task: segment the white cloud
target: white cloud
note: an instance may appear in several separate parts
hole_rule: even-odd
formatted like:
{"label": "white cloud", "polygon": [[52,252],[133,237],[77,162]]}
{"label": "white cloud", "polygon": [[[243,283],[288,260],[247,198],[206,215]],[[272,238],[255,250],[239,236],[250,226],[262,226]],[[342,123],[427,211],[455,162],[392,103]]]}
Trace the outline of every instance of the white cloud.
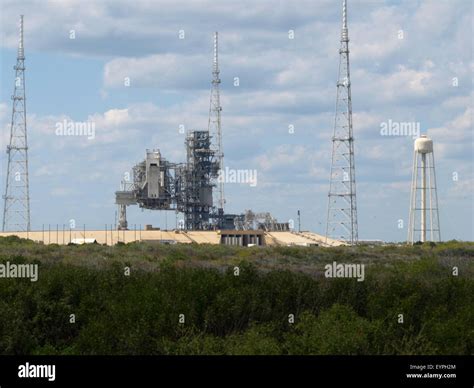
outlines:
{"label": "white cloud", "polygon": [[191,88],[202,79],[202,75],[206,74],[210,79],[210,59],[202,56],[189,56],[170,54],[159,54],[140,58],[116,58],[106,64],[104,72],[104,83],[106,87],[124,88],[125,78],[128,78],[132,87],[156,87],[162,89],[176,89],[181,85],[185,88]]}
{"label": "white cloud", "polygon": [[433,140],[436,146],[440,151],[440,156],[453,157],[464,157],[470,153],[472,157],[474,136],[473,129],[473,106],[468,106],[463,113],[446,123],[442,127],[432,128],[428,129],[428,134]]}

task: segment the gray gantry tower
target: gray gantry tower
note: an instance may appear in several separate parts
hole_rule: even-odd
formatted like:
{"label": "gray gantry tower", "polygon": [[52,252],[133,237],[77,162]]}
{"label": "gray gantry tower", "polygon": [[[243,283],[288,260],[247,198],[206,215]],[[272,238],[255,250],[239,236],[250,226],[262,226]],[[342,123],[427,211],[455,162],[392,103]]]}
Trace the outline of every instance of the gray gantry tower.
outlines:
{"label": "gray gantry tower", "polygon": [[17,62],[14,67],[15,73],[15,81],[14,92],[12,98],[13,102],[11,126],[9,145],[7,147],[8,160],[4,201],[3,222],[2,231],[30,231],[30,208],[29,187],[28,164],[28,151],[26,117],[25,78],[25,61],[23,39],[23,14],[20,17],[20,29]]}
{"label": "gray gantry tower", "polygon": [[340,240],[352,245],[358,243],[358,231],[356,197],[356,186],[354,156],[354,144],[352,122],[351,88],[349,64],[349,43],[347,23],[347,7],[346,0],[343,3],[342,20],[341,43],[339,52],[340,56],[339,71],[337,86],[337,95],[335,116],[334,133],[332,140],[333,145],[330,178],[330,187],[328,197],[328,207],[326,237]]}
{"label": "gray gantry tower", "polygon": [[222,108],[220,104],[220,95],[219,86],[221,82],[219,75],[220,74],[218,62],[218,32],[214,32],[214,49],[212,73],[213,78],[212,78],[210,99],[210,103],[208,127],[208,131],[216,143],[214,147],[216,152],[216,156],[221,174],[217,180],[218,198],[218,209],[217,209],[219,217],[223,216],[225,203],[224,192],[224,180],[222,175],[224,171],[223,161],[224,153],[223,155],[221,120],[221,114]]}

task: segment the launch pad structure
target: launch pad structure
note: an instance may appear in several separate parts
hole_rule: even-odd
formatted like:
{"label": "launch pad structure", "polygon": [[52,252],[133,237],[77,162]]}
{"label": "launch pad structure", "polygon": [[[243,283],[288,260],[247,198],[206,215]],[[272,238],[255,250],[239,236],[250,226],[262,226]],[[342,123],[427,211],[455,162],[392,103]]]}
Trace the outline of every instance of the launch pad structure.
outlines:
{"label": "launch pad structure", "polygon": [[[289,223],[280,223],[268,213],[255,213],[249,210],[242,214],[224,214],[224,182],[218,173],[224,170],[222,144],[221,111],[219,85],[220,85],[218,57],[218,32],[214,34],[211,92],[208,125],[207,130],[192,130],[187,132],[185,140],[186,161],[181,163],[170,162],[162,156],[159,149],[146,150],[145,159],[133,167],[131,180],[122,180],[121,190],[115,192],[115,202],[119,208],[118,230],[128,230],[127,206],[137,205],[142,209],[175,211],[185,215],[179,229],[189,231],[200,231],[229,229],[243,230],[290,231]],[[217,188],[217,199],[214,203],[213,192]]]}
{"label": "launch pad structure", "polygon": [[126,215],[126,206],[138,204],[140,208],[155,210],[172,210],[183,213],[185,217],[182,228],[186,230],[209,230],[218,228],[222,225],[223,214],[213,206],[212,190],[215,184],[210,180],[218,178],[219,162],[216,158],[216,152],[211,147],[211,138],[208,131],[189,131],[186,137],[186,151],[187,159],[185,163],[172,163],[163,158],[158,149],[147,150],[145,159],[133,167],[133,182],[122,181],[122,189],[116,192],[116,203],[119,207],[119,216],[118,229],[126,230],[128,226]]}
{"label": "launch pad structure", "polygon": [[[184,140],[186,159],[180,162],[172,162],[165,158],[158,148],[146,149],[144,159],[132,167],[132,174],[124,177],[119,190],[115,192],[115,203],[118,207],[118,222],[103,231],[93,230],[62,230],[62,235],[57,224],[56,231],[49,229],[47,238],[43,227],[43,232],[30,231],[30,207],[26,118],[26,101],[24,70],[23,16],[20,17],[20,35],[17,59],[10,138],[7,148],[8,162],[4,200],[3,223],[1,237],[13,235],[45,243],[79,243],[96,242],[109,245],[118,242],[149,241],[159,241],[167,243],[214,243],[245,246],[262,245],[317,245],[326,246],[355,245],[359,243],[358,232],[352,103],[349,58],[349,39],[347,17],[347,0],[343,0],[336,106],[329,185],[326,230],[325,236],[293,229],[288,222],[279,222],[268,212],[255,213],[251,210],[246,210],[240,214],[230,214],[225,212],[222,121],[222,109],[220,101],[220,72],[218,58],[218,32],[214,33],[213,41],[212,74],[207,129],[191,130],[187,132]],[[408,243],[440,240],[439,214],[432,140],[423,136],[415,141],[415,153],[410,206]],[[183,214],[183,218],[175,231],[164,231],[149,225],[144,230],[130,227],[127,217],[127,207],[137,204],[141,209],[172,211]],[[300,213],[298,209],[298,226]]]}
{"label": "launch pad structure", "polygon": [[[138,204],[141,208],[153,210],[173,210],[184,214],[184,224],[181,229],[190,230],[204,230],[221,229],[224,225],[224,194],[223,181],[218,179],[219,171],[223,169],[223,162],[220,95],[219,88],[220,83],[218,57],[218,33],[214,32],[211,92],[209,114],[208,129],[188,131],[185,141],[186,153],[186,163],[172,163],[163,158],[159,149],[147,150],[145,159],[133,167],[133,182],[122,181],[122,189],[116,192],[116,203],[119,208],[119,219],[117,227],[120,231],[128,229],[127,212],[127,206]],[[219,195],[217,207],[213,202],[213,187],[218,187]],[[215,136],[215,142],[212,141]]]}
{"label": "launch pad structure", "polygon": [[[226,202],[224,196],[224,181],[219,179],[219,172],[224,170],[222,144],[221,113],[219,87],[220,83],[217,48],[217,33],[215,33],[208,129],[188,131],[185,138],[186,158],[184,162],[171,162],[162,156],[160,149],[147,149],[143,160],[133,166],[131,177],[127,176],[122,180],[120,189],[115,192],[115,201],[119,209],[119,219],[116,226],[106,225],[105,230],[88,230],[84,228],[68,228],[64,225],[48,226],[39,231],[31,231],[29,225],[29,198],[27,189],[26,200],[20,203],[27,208],[26,227],[22,230],[6,231],[5,223],[9,219],[4,211],[4,230],[0,233],[0,237],[16,236],[45,244],[77,244],[96,243],[110,245],[143,241],[170,244],[182,243],[213,244],[220,244],[241,246],[286,245],[311,246],[315,245],[332,246],[344,245],[345,243],[310,232],[291,231],[290,222],[280,222],[268,212],[255,212],[247,210],[240,214],[225,214],[224,207]],[[147,224],[144,229],[129,225],[127,218],[127,206],[137,205],[141,208],[155,210],[169,210],[182,213],[184,217],[179,229],[170,231],[152,227]],[[24,147],[9,146],[8,151],[15,149],[26,152],[26,120],[19,121],[24,131],[19,134],[24,137]],[[21,18],[19,58],[23,62],[22,22]],[[25,117],[25,110],[16,108],[18,104],[14,104],[13,115]],[[5,197],[5,209],[10,210],[8,203],[13,197],[8,195],[8,183]],[[21,94],[13,103],[24,101],[24,88],[17,93]],[[213,194],[215,187],[218,193],[215,204]],[[24,70],[23,65],[17,66],[17,70]],[[27,171],[22,177],[28,178]]]}

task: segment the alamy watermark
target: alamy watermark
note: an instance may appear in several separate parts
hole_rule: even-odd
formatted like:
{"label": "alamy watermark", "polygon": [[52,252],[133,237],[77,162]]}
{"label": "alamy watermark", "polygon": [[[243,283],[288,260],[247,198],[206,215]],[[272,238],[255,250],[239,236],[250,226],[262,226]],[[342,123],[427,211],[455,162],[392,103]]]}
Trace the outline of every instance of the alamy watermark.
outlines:
{"label": "alamy watermark", "polygon": [[225,167],[224,169],[219,171],[218,182],[231,183],[238,183],[249,184],[251,187],[255,187],[257,184],[257,170],[253,169],[230,169],[229,167]]}
{"label": "alamy watermark", "polygon": [[361,282],[365,280],[365,264],[339,264],[335,261],[331,264],[325,265],[325,278],[357,278],[357,281]]}
{"label": "alamy watermark", "polygon": [[8,262],[0,264],[0,278],[29,278],[31,282],[36,282],[38,279],[38,264],[18,264]]}
{"label": "alamy watermark", "polygon": [[410,136],[414,139],[420,137],[420,122],[401,122],[393,121],[390,119],[386,122],[380,122],[380,136]]}
{"label": "alamy watermark", "polygon": [[18,370],[18,378],[44,378],[50,381],[55,381],[55,365],[37,365],[26,362],[25,364],[19,365]]}
{"label": "alamy watermark", "polygon": [[58,136],[83,136],[87,137],[87,139],[91,140],[95,138],[95,122],[91,121],[81,122],[77,122],[65,120],[61,122],[57,122],[56,125],[55,134]]}

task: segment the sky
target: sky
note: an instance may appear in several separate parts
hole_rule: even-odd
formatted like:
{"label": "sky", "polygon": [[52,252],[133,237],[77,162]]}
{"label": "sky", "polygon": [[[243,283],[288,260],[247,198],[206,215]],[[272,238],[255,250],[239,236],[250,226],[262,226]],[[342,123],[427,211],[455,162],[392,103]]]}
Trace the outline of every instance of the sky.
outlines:
{"label": "sky", "polygon": [[[19,14],[24,14],[31,211],[32,229],[71,223],[93,229],[116,223],[115,193],[124,174],[145,157],[145,149],[159,148],[168,161],[185,162],[184,135],[180,129],[207,129],[211,80],[213,32],[218,30],[224,163],[229,169],[257,171],[257,184],[225,183],[226,212],[239,214],[247,209],[271,213],[280,221],[296,220],[297,211],[301,209],[301,229],[325,234],[339,55],[342,1],[327,0],[293,1],[164,1],[78,0],[34,1],[0,0],[0,148],[5,151],[9,137],[17,44]],[[348,0],[348,18],[359,231],[359,239],[406,240],[413,155],[413,136],[384,135],[380,129],[390,123],[411,124],[433,139],[442,239],[474,240],[473,70],[473,4],[471,0],[371,0]],[[176,213],[142,210],[136,206],[127,208],[130,227],[148,224],[171,228],[176,226]],[[94,136],[58,136],[56,128],[63,122],[89,122],[95,125]],[[0,191],[4,191],[7,155],[1,151]]]}

